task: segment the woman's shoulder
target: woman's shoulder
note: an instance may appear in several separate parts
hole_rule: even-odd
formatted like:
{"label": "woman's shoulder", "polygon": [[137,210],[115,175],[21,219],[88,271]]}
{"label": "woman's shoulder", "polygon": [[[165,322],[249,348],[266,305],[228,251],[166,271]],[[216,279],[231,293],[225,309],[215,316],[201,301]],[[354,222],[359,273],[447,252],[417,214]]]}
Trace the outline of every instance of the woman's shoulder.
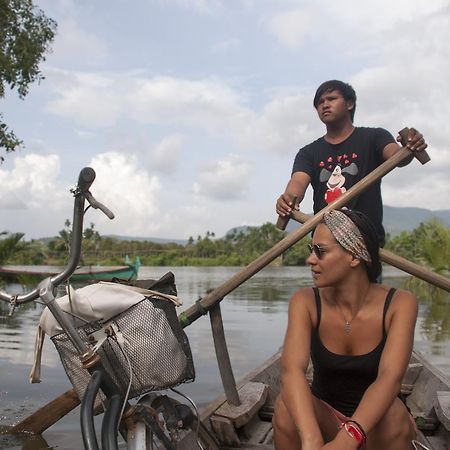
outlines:
{"label": "woman's shoulder", "polygon": [[393,313],[397,310],[411,309],[413,310],[417,309],[417,300],[414,294],[410,291],[398,288],[394,288],[386,285],[378,285],[379,293],[377,294],[386,299],[391,295],[391,299],[389,308]]}
{"label": "woman's shoulder", "polygon": [[290,318],[294,318],[296,320],[302,317],[310,324],[315,324],[317,320],[317,312],[315,302],[315,293],[313,288],[309,287],[310,288],[301,288],[294,292],[291,298],[289,308],[289,314]]}
{"label": "woman's shoulder", "polygon": [[309,287],[302,287],[295,291],[291,298],[290,303],[290,307],[295,309],[300,308],[308,308],[314,305],[315,301],[315,293],[313,288]]}
{"label": "woman's shoulder", "polygon": [[316,288],[308,287],[304,287],[297,289],[294,293],[291,298],[291,301],[297,301],[295,302],[302,301],[307,301],[315,298],[315,292],[314,292]]}

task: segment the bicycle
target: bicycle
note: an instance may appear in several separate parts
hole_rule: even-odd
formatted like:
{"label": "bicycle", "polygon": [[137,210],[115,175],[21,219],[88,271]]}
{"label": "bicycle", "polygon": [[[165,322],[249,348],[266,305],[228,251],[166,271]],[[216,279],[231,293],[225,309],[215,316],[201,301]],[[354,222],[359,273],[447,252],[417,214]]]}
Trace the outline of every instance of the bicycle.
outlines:
{"label": "bicycle", "polygon": [[[128,450],[147,450],[161,447],[169,450],[181,448],[188,450],[218,448],[215,438],[208,433],[199,420],[194,402],[172,387],[172,391],[182,396],[190,403],[190,407],[168,395],[152,392],[142,395],[134,405],[129,402],[129,387],[125,394],[116,381],[106,369],[98,353],[98,348],[90,341],[82,338],[80,327],[76,327],[55,300],[57,287],[68,281],[80,262],[84,213],[90,208],[99,209],[112,220],[115,215],[104,205],[95,199],[89,189],[95,179],[95,171],[91,168],[87,167],[81,170],[76,187],[71,191],[75,199],[74,204],[71,242],[67,266],[62,272],[44,280],[33,290],[25,294],[9,294],[0,290],[0,300],[8,302],[10,306],[9,315],[14,314],[16,308],[22,304],[39,299],[47,306],[75,350],[84,367],[89,373],[89,381],[81,401],[80,420],[85,450],[99,450],[93,415],[100,410],[95,404],[98,392],[102,392],[104,396],[104,413],[101,430],[101,449],[106,450],[114,450],[119,448],[118,437],[119,431],[126,442]],[[90,204],[85,208],[86,201]]]}

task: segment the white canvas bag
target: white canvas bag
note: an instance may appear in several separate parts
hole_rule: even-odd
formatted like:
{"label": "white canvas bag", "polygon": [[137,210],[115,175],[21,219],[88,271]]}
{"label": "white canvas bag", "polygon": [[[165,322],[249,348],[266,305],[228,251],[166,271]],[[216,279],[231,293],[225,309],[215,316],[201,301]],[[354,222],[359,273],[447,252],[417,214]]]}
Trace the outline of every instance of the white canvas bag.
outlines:
{"label": "white canvas bag", "polygon": [[[55,300],[61,309],[69,315],[75,327],[80,326],[88,322],[98,320],[105,322],[143,300],[145,296],[155,296],[172,302],[179,307],[182,303],[178,297],[138,287],[109,282],[98,282],[75,290],[70,285],[68,294]],[[29,378],[31,384],[41,382],[41,361],[43,345],[45,334],[52,336],[61,333],[62,329],[50,310],[46,307],[41,316],[36,336],[34,362]]]}

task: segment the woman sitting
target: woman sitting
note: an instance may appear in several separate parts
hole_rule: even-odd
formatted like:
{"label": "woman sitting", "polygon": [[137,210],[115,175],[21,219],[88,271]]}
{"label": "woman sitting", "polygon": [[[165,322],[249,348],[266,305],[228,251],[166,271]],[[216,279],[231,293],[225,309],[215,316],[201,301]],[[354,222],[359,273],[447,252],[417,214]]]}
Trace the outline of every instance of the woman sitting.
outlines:
{"label": "woman sitting", "polygon": [[[311,254],[307,259],[316,288],[300,288],[290,300],[288,324],[282,357],[282,390],[277,400],[273,422],[276,450],[316,450],[320,449],[349,450],[363,448],[367,450],[411,450],[411,441],[416,435],[414,423],[405,405],[398,397],[402,381],[413,349],[414,331],[418,309],[416,299],[410,292],[394,289],[375,283],[381,271],[377,233],[365,215],[356,211],[338,210],[324,214],[323,222],[318,225],[314,233]],[[311,357],[314,370],[313,383],[310,389],[305,373]]]}

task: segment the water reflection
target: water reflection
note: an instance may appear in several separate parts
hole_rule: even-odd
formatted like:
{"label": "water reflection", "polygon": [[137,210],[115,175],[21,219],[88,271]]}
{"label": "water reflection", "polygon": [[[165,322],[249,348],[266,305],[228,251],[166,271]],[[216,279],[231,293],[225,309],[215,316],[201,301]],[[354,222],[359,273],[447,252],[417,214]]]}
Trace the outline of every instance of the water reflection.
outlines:
{"label": "water reflection", "polygon": [[[235,376],[238,379],[276,352],[282,344],[287,321],[288,300],[298,287],[311,284],[310,271],[306,268],[269,267],[264,269],[227,296],[221,305],[226,337]],[[0,425],[10,425],[19,421],[41,406],[67,390],[70,386],[55,349],[49,340],[45,343],[42,364],[42,384],[28,385],[28,374],[32,365],[35,333],[43,305],[29,304],[21,306],[13,317],[8,317],[8,305],[0,302]],[[416,347],[450,374],[450,299],[447,293],[440,291],[439,297],[433,298],[429,296],[420,299],[419,318],[416,329]],[[186,329],[192,349],[197,376],[195,382],[182,386],[182,390],[196,401],[199,406],[204,405],[222,392],[210,327],[209,318],[204,316]],[[238,272],[241,268],[229,267],[182,267],[172,269],[176,276],[178,292],[184,303],[179,312],[187,308],[208,291],[220,285]],[[31,449],[60,448],[71,450],[82,448],[80,439],[78,409],[43,434],[46,441],[28,440],[2,436],[0,448],[27,448]],[[396,269],[386,268],[383,275],[387,284],[401,287],[405,280]],[[140,274],[141,278],[158,278],[171,269],[166,267],[147,268],[143,267]]]}

